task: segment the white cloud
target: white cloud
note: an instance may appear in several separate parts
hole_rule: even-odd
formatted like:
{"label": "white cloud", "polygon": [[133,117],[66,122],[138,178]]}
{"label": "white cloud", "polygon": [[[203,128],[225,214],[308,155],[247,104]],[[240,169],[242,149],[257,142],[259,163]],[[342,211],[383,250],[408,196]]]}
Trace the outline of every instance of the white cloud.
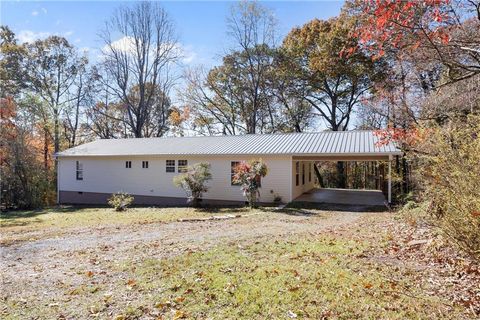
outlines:
{"label": "white cloud", "polygon": [[190,64],[193,62],[197,59],[197,54],[193,49],[193,47],[188,45],[186,46],[184,46],[180,44],[178,44],[179,49],[182,57],[182,62],[186,64]]}
{"label": "white cloud", "polygon": [[44,13],[42,14],[46,15],[48,11],[47,10],[47,9],[42,7],[42,8],[39,9],[41,10],[35,10],[31,12],[32,17],[33,16],[37,16],[41,13]]}
{"label": "white cloud", "polygon": [[74,33],[73,31],[69,31],[62,33],[55,33],[53,34],[49,32],[38,32],[30,30],[23,30],[18,33],[18,39],[20,43],[27,43],[25,42],[31,43],[35,41],[40,39],[44,39],[52,35],[56,35],[64,37],[68,37]]}
{"label": "white cloud", "polygon": [[[111,43],[111,47],[116,50],[133,53],[135,52],[135,46],[134,37],[125,36]],[[105,45],[104,50],[108,52],[109,47]]]}
{"label": "white cloud", "polygon": [[[192,46],[185,46],[180,43],[176,43],[173,48],[172,53],[173,54],[180,57],[181,62],[187,64],[193,63],[197,59],[197,55]],[[128,36],[124,36],[124,37],[112,42],[111,46],[116,50],[122,51],[122,52],[134,54],[136,49],[135,46],[135,41],[133,37]],[[102,52],[109,52],[109,47],[104,45]],[[152,56],[154,52],[154,49],[152,49]]]}
{"label": "white cloud", "polygon": [[47,38],[50,34],[49,32],[37,32],[29,30],[23,30],[18,33],[18,39],[20,43],[30,42],[29,43],[36,41],[35,40]]}

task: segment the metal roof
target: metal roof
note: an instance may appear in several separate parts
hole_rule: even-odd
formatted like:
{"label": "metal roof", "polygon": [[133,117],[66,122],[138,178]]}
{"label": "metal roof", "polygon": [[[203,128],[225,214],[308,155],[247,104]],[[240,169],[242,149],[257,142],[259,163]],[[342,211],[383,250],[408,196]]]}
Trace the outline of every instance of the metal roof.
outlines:
{"label": "metal roof", "polygon": [[307,133],[252,134],[232,136],[208,136],[186,137],[111,139],[102,139],[71,148],[57,154],[57,156],[112,156],[155,155],[268,155],[276,154],[285,155],[401,155],[401,151],[392,143],[384,145],[377,145],[378,139],[374,131],[330,131]]}

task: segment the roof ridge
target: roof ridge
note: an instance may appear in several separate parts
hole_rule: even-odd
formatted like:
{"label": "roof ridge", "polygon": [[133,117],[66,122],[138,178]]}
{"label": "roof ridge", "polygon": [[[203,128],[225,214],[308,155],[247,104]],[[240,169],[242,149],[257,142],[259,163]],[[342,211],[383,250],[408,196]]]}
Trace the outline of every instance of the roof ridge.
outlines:
{"label": "roof ridge", "polygon": [[302,132],[287,132],[265,133],[246,134],[228,135],[207,135],[185,136],[173,136],[151,137],[146,137],[136,138],[132,137],[126,138],[101,138],[93,141],[104,140],[137,140],[160,139],[176,139],[183,138],[181,139],[190,138],[215,138],[238,137],[256,136],[289,135],[298,135],[313,134],[336,133],[341,133],[364,132],[374,132],[375,130],[360,129],[362,130],[346,130],[340,131],[326,130],[322,131]]}

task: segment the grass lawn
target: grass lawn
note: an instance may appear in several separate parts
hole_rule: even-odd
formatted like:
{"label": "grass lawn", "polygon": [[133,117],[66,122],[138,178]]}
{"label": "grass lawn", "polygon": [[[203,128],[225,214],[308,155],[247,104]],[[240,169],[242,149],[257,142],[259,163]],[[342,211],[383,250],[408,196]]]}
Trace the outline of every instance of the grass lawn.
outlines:
{"label": "grass lawn", "polygon": [[187,218],[209,217],[213,215],[232,214],[240,214],[248,212],[246,208],[208,208],[204,209],[182,208],[131,208],[123,212],[117,212],[110,208],[95,208],[66,206],[64,207],[57,207],[40,210],[16,211],[0,213],[0,230],[2,234],[0,237],[0,244],[7,244],[13,241],[37,240],[41,237],[51,237],[64,234],[75,228],[91,228],[98,227],[129,225],[137,225],[153,223],[164,223]]}
{"label": "grass lawn", "polygon": [[143,299],[136,301],[120,314],[125,317],[140,316],[147,310],[168,318],[173,317],[232,319],[312,318],[357,319],[363,318],[380,319],[401,319],[446,317],[447,313],[442,300],[417,291],[411,284],[413,277],[394,278],[395,270],[367,263],[358,258],[369,244],[327,237],[320,237],[315,239],[296,238],[285,241],[269,241],[243,246],[220,246],[208,251],[189,254],[166,260],[146,260],[137,266],[127,261],[120,265],[129,275],[132,290],[142,293]]}
{"label": "grass lawn", "polygon": [[[359,218],[358,213],[346,213],[339,222],[340,212],[326,212],[314,208],[290,209],[280,212],[261,209],[255,211],[258,215],[222,221],[170,223],[180,218],[251,212],[247,209],[230,208],[200,211],[183,208],[135,208],[121,214],[106,208],[71,208],[21,213],[1,219],[2,228],[13,241],[6,246],[6,256],[13,255],[17,257],[1,268],[17,268],[2,280],[0,315],[2,319],[37,318],[83,319],[87,318],[114,319],[297,319],[467,319],[464,308],[433,292],[430,286],[417,271],[418,266],[410,267],[398,261],[391,261],[381,255],[392,247],[392,233],[383,226],[393,220],[387,213],[363,215]],[[75,237],[75,229],[92,228],[92,237],[100,239],[98,245],[61,251],[56,248],[44,249],[33,259],[21,256],[20,250],[36,242],[27,238],[32,233],[37,233],[38,242],[48,246],[53,230],[63,230],[61,242]],[[127,243],[100,237],[113,233],[140,233],[144,228],[159,234],[159,238]],[[196,232],[206,238],[187,237]],[[168,232],[176,232],[177,238],[168,236]],[[94,233],[106,226],[106,231]]]}

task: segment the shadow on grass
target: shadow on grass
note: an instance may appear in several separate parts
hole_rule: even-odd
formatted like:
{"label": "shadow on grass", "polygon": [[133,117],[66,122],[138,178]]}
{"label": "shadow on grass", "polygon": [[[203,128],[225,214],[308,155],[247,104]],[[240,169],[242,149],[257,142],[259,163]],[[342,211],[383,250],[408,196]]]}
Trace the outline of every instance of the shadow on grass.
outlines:
{"label": "shadow on grass", "polygon": [[276,212],[284,213],[290,215],[314,216],[322,213],[318,211],[327,211],[350,212],[384,212],[389,209],[385,206],[377,206],[359,205],[337,204],[324,203],[310,202],[303,202],[300,201],[296,202],[292,202],[288,204],[282,209],[276,210]]}
{"label": "shadow on grass", "polygon": [[219,214],[229,214],[242,213],[246,212],[250,210],[248,207],[239,205],[237,206],[212,206],[204,205],[204,206],[196,208],[195,209],[196,212],[204,213]]}
{"label": "shadow on grass", "polygon": [[[0,227],[5,227],[24,226],[29,224],[36,223],[40,222],[39,217],[45,214],[54,213],[73,213],[83,208],[79,206],[60,206],[58,207],[54,207],[41,209],[25,210],[14,210],[10,211],[0,212]],[[18,219],[23,219],[25,218],[37,218],[37,219],[24,220],[20,220],[16,221]]]}

